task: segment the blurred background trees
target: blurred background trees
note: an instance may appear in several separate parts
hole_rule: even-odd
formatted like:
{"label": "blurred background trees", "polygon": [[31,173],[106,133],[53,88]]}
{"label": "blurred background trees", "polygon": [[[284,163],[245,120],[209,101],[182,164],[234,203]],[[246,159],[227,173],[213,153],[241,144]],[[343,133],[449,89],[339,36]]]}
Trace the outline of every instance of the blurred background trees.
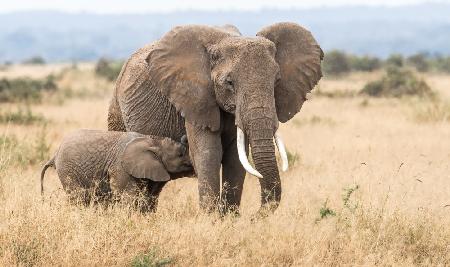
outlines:
{"label": "blurred background trees", "polygon": [[400,54],[393,54],[384,59],[375,56],[367,55],[355,55],[339,50],[333,50],[325,52],[325,56],[322,64],[324,74],[328,76],[338,76],[346,74],[352,71],[356,71],[369,72],[379,70],[383,68],[387,69],[391,67],[401,68],[405,68],[419,72],[431,72],[450,73],[450,56],[432,55],[423,52],[410,55],[406,57]]}

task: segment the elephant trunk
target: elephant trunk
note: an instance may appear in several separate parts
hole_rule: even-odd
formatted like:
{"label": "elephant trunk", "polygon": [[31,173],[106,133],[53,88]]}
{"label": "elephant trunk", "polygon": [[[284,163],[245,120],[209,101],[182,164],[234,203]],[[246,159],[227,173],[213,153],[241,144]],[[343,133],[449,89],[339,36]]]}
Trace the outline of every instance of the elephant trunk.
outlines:
{"label": "elephant trunk", "polygon": [[239,157],[245,169],[251,174],[260,178],[261,194],[261,202],[263,207],[267,206],[271,208],[276,208],[281,198],[281,183],[275,155],[275,149],[273,139],[275,135],[275,140],[280,153],[283,164],[282,167],[283,171],[286,171],[288,167],[286,152],[284,145],[279,134],[274,132],[273,120],[266,117],[260,117],[249,121],[246,124],[246,134],[249,139],[253,161],[255,165],[256,170],[249,164],[245,151],[245,134],[241,129],[237,128],[237,138]]}
{"label": "elephant trunk", "polygon": [[248,134],[252,157],[256,168],[261,174],[263,178],[260,178],[261,194],[261,202],[262,206],[268,205],[276,209],[281,198],[281,184],[275,153],[275,149],[273,141],[274,132],[272,127],[265,127],[269,124],[272,124],[267,119],[263,118],[251,122],[248,128]]}

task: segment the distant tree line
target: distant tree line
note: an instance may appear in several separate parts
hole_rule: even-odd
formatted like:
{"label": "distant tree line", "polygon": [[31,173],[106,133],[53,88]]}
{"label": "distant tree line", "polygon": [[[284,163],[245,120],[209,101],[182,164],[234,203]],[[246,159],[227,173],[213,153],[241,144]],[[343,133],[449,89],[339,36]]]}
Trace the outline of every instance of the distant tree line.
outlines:
{"label": "distant tree line", "polygon": [[45,78],[41,79],[34,79],[27,77],[22,77],[10,79],[4,78],[0,79],[0,103],[5,102],[19,102],[23,101],[28,102],[38,102],[41,100],[43,92],[55,92],[58,88],[55,79],[54,75],[50,75]]}
{"label": "distant tree line", "polygon": [[[352,54],[339,50],[332,50],[325,53],[324,60],[322,64],[322,69],[325,75],[337,76],[354,71],[370,72],[391,66],[400,67],[404,67],[414,69],[419,72],[435,72],[450,73],[450,56],[445,56],[438,54],[418,53],[408,56],[404,56],[400,54],[391,54],[388,58],[384,59],[374,56],[366,55],[360,56]],[[96,74],[112,81],[116,79],[122,67],[123,61],[119,60],[114,60],[106,58],[100,58],[96,63],[95,70]],[[45,59],[39,56],[34,56],[22,62],[26,64],[42,65],[46,63]],[[6,62],[0,65],[0,70],[5,69],[12,63]]]}
{"label": "distant tree line", "polygon": [[32,57],[23,61],[24,64],[37,65],[42,65],[46,64],[46,62],[44,58],[40,56],[36,56]]}
{"label": "distant tree line", "polygon": [[103,77],[110,81],[115,81],[117,78],[122,68],[123,62],[124,61],[116,61],[106,58],[100,58],[97,62],[95,68],[95,73],[99,76]]}
{"label": "distant tree line", "polygon": [[361,56],[346,53],[339,50],[333,50],[325,53],[325,57],[323,63],[323,70],[326,75],[331,75],[335,76],[344,74],[353,71],[360,71],[369,72],[390,66],[401,67],[406,67],[414,69],[420,72],[427,72],[432,71],[439,72],[450,73],[450,56],[443,56],[437,54],[433,55],[426,53],[419,53],[406,57],[400,54],[393,54],[385,59],[367,55]]}

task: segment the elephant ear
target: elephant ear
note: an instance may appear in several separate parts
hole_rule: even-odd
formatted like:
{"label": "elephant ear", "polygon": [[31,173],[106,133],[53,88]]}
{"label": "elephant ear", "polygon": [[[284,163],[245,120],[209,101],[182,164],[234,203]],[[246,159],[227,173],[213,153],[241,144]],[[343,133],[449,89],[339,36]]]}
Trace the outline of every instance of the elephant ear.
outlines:
{"label": "elephant ear", "polygon": [[299,25],[294,23],[277,23],[262,29],[257,35],[271,40],[275,45],[277,49],[275,59],[279,65],[281,78],[277,83],[275,87],[275,99],[278,117],[281,122],[285,122],[291,119],[300,109],[305,99],[307,93],[311,91],[318,82],[322,76],[321,67],[321,61],[324,55],[322,50],[310,32]]}
{"label": "elephant ear", "polygon": [[152,146],[146,138],[142,137],[137,137],[127,143],[122,156],[122,166],[127,173],[136,178],[150,179],[150,180],[158,182],[169,181],[170,179],[169,173],[166,170],[156,153],[159,149],[158,147]]}
{"label": "elephant ear", "polygon": [[211,76],[210,58],[207,52],[207,47],[232,34],[218,28],[196,25],[189,25],[175,27],[154,44],[154,48],[151,50],[146,59],[151,75],[151,79],[153,83],[169,100],[189,123],[209,128],[214,131],[218,130],[220,125],[220,112],[215,97]]}

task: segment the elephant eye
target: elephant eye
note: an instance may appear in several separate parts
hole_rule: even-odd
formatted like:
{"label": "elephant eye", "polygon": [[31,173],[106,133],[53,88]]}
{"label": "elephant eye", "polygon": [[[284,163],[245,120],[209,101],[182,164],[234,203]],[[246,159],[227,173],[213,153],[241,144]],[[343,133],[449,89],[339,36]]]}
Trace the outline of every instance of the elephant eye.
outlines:
{"label": "elephant eye", "polygon": [[226,80],[225,78],[225,83],[230,90],[233,91],[234,91],[234,84],[230,76],[227,76]]}

